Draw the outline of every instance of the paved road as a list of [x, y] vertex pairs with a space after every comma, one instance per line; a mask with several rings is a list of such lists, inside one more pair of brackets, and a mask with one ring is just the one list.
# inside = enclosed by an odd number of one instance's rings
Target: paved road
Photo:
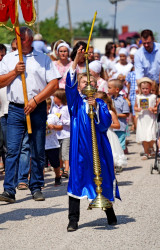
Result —
[[[142, 150], [141, 146], [134, 143], [135, 135], [131, 135], [130, 139], [128, 161], [128, 165], [124, 171], [117, 175], [122, 201], [116, 200], [114, 207], [118, 220], [118, 225], [114, 226], [108, 226], [104, 212], [100, 209], [94, 209], [91, 211], [86, 210], [88, 203], [85, 199], [81, 201], [81, 218], [79, 224], [79, 230], [72, 233], [67, 233], [66, 229], [68, 222], [67, 216], [68, 214], [68, 199], [66, 194], [67, 186], [67, 182], [65, 179], [62, 186], [57, 188], [53, 186], [54, 176], [52, 172], [46, 173], [45, 177], [46, 183], [46, 187], [44, 193], [46, 197], [46, 201], [42, 202], [36, 202], [32, 199], [29, 191], [18, 191], [16, 196], [17, 202], [14, 204], [7, 204], [0, 201], [0, 250], [17, 249], [46, 250], [50, 249], [59, 250], [63, 249], [68, 250], [87, 250], [92, 249], [99, 250], [103, 249], [117, 250], [140, 249], [147, 250], [154, 249], [160, 250], [160, 176], [155, 172], [152, 176], [150, 173], [150, 164], [153, 160], [142, 161], [138, 153]], [[0, 180], [0, 192], [3, 191], [2, 183], [4, 181]]]

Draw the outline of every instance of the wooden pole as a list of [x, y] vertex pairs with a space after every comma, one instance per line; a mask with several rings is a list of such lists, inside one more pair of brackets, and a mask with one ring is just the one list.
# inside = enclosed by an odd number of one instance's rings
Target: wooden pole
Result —
[[58, 8], [59, 4], [59, 0], [56, 0], [56, 4], [55, 9], [54, 18], [57, 17]]
[[[22, 48], [21, 43], [20, 31], [19, 27], [19, 23], [18, 23], [15, 28], [16, 33], [17, 43], [19, 55], [19, 61], [23, 62]], [[21, 73], [22, 84], [23, 90], [24, 100], [24, 104], [27, 105], [28, 101], [27, 90], [26, 86], [25, 73], [23, 73], [25, 72]], [[30, 115], [26, 115], [26, 120], [27, 124], [28, 134], [31, 134], [32, 132], [31, 124]]]

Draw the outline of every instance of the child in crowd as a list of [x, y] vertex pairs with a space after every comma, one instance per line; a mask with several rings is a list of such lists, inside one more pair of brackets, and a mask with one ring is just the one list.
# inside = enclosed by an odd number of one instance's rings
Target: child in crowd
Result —
[[141, 159], [143, 160], [147, 160], [149, 158], [154, 155], [153, 145], [154, 145], [156, 138], [156, 122], [155, 109], [157, 105], [156, 100], [156, 95], [151, 93], [152, 84], [152, 80], [147, 77], [143, 77], [138, 81], [140, 90], [140, 95], [139, 93], [136, 97], [135, 108], [134, 108], [136, 112], [138, 112], [137, 126], [136, 133], [136, 140], [139, 144], [141, 141], [144, 149], [144, 154]]
[[106, 81], [100, 76], [101, 72], [103, 72], [102, 63], [100, 61], [96, 60], [94, 62], [93, 60], [90, 64], [89, 62], [89, 70], [91, 75], [96, 79], [97, 83], [97, 87], [99, 91], [103, 91], [107, 93], [108, 93], [108, 85]]
[[53, 169], [54, 167], [55, 175], [55, 186], [60, 185], [61, 185], [60, 167], [59, 154], [59, 148], [60, 146], [57, 138], [56, 131], [60, 130], [63, 128], [60, 124], [58, 116], [57, 116], [54, 114], [50, 114], [51, 103], [51, 99], [49, 98], [46, 100], [47, 104], [47, 115], [48, 113], [47, 120], [46, 135], [45, 152], [46, 162], [46, 166], [48, 166], [48, 159]]
[[95, 94], [95, 98], [99, 98], [103, 100], [107, 105], [112, 117], [112, 123], [110, 127], [107, 132], [107, 134], [109, 141], [110, 142], [113, 155], [115, 170], [117, 172], [121, 172], [123, 167], [127, 165], [127, 159], [124, 153], [117, 136], [113, 130], [114, 129], [120, 129], [120, 124], [118, 120], [117, 113], [113, 105], [112, 99], [104, 92], [100, 91], [99, 91]]
[[[76, 80], [76, 75], [75, 70], [79, 59], [84, 52], [81, 46], [78, 50], [72, 67], [67, 75], [66, 82], [66, 93], [68, 106], [71, 118], [71, 130], [70, 153], [70, 173], [68, 186], [69, 204], [69, 223], [67, 229], [69, 232], [77, 230], [80, 213], [80, 199], [87, 197], [92, 200], [96, 197], [96, 186], [94, 182], [93, 161], [92, 146], [91, 123], [90, 118], [88, 114], [89, 110], [89, 105], [93, 105], [95, 112], [95, 126], [101, 166], [103, 182], [102, 183], [102, 194], [111, 201], [114, 201], [113, 189], [113, 184], [115, 181], [112, 152], [106, 133], [111, 124], [111, 116], [105, 103], [99, 99], [96, 101], [94, 97], [87, 98], [82, 93], [82, 91], [87, 84], [87, 77], [86, 75], [79, 77], [79, 84]], [[112, 206], [105, 211], [107, 216], [108, 222], [111, 225], [116, 224], [117, 220]], [[115, 182], [116, 188], [116, 197], [120, 199], [118, 188]], [[91, 81], [92, 86], [96, 87], [95, 82]]]
[[101, 58], [101, 54], [99, 50], [95, 48], [94, 49], [94, 60], [100, 60]]
[[152, 81], [151, 92], [151, 94], [156, 94], [154, 95], [158, 96], [159, 89], [158, 88], [158, 83], [157, 85], [156, 81]]
[[[64, 177], [68, 178], [69, 166], [69, 153], [70, 135], [70, 115], [69, 115], [67, 103], [65, 91], [64, 89], [59, 89], [55, 91], [54, 96], [54, 105], [52, 109], [52, 113], [58, 116], [63, 129], [58, 131], [57, 132], [57, 137], [59, 141], [60, 145], [60, 164], [62, 177]], [[63, 162], [65, 166], [65, 169], [63, 169]]]
[[127, 102], [119, 93], [122, 90], [123, 86], [122, 82], [120, 80], [116, 79], [113, 79], [108, 82], [108, 93], [112, 98], [113, 99], [115, 108], [117, 113], [118, 119], [120, 123], [120, 129], [114, 129], [114, 130], [118, 137], [122, 148], [124, 151], [125, 153], [126, 145], [126, 133], [127, 121], [127, 117], [128, 117], [130, 112], [129, 110], [129, 106]]

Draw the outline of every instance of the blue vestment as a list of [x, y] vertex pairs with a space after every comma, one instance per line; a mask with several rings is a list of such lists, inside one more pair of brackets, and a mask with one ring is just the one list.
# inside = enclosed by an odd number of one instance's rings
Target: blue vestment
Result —
[[[76, 74], [74, 77], [73, 81], [71, 81], [70, 72], [68, 72], [66, 80], [66, 92], [68, 108], [70, 113], [71, 119], [71, 127], [70, 150], [70, 156], [69, 160], [70, 164], [70, 174], [68, 186], [68, 194], [73, 197], [78, 198], [88, 197], [88, 199], [94, 199], [96, 196], [96, 186], [94, 182], [94, 177], [92, 149], [91, 123], [90, 118], [86, 112], [86, 103], [83, 99], [79, 93], [77, 89], [78, 84], [76, 81]], [[112, 122], [111, 117], [106, 104], [100, 99], [96, 99], [97, 103], [99, 103], [99, 117], [100, 123], [97, 122], [95, 117], [95, 124], [97, 139], [102, 174], [101, 175], [103, 179], [102, 185], [103, 195], [111, 201], [114, 201], [114, 188], [115, 190], [115, 196], [120, 199], [119, 192], [115, 179], [112, 153], [110, 145], [106, 133]]]

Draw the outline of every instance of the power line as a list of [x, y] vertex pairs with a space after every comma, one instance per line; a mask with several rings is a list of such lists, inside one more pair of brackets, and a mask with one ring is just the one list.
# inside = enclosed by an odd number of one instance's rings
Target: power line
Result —
[[151, 4], [155, 3], [160, 4], [160, 1], [158, 0], [147, 0], [149, 1], [145, 0], [128, 0], [128, 2], [134, 2], [132, 1], [137, 2], [141, 3], [141, 2], [146, 3], [149, 4], [147, 3]]

